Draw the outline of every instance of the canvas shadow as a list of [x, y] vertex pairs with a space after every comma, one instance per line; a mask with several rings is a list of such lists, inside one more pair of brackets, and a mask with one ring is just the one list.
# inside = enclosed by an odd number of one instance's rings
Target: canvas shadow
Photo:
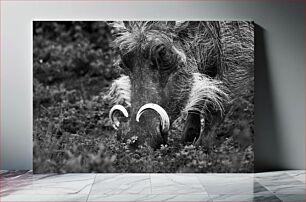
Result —
[[255, 165], [254, 172], [262, 172], [280, 170], [285, 169], [281, 167], [282, 153], [280, 142], [280, 133], [278, 123], [278, 119], [275, 106], [275, 100], [272, 83], [271, 76], [272, 76], [271, 71], [269, 64], [269, 60], [267, 55], [266, 40], [266, 30], [262, 27], [255, 23], [255, 70], [255, 141], [254, 145], [255, 161]]

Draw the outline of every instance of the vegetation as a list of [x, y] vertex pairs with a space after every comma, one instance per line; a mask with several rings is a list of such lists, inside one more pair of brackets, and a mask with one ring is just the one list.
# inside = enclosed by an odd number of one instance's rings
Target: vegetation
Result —
[[225, 118], [224, 122], [210, 134], [203, 136], [199, 144], [191, 145], [181, 145], [180, 138], [185, 118], [183, 115], [174, 125], [174, 129], [170, 132], [168, 144], [163, 146], [158, 150], [153, 150], [145, 145], [133, 150], [130, 146], [134, 143], [137, 137], [133, 137], [125, 142], [119, 139], [121, 134], [113, 129], [108, 118], [108, 112], [111, 107], [105, 94], [113, 79], [117, 78], [122, 72], [113, 65], [118, 54], [111, 44], [113, 40], [112, 34], [113, 30], [105, 22], [33, 22], [34, 31], [33, 86], [34, 96], [33, 100], [34, 114], [33, 138], [34, 144], [34, 173], [55, 172], [59, 173], [72, 172], [206, 172], [253, 172], [254, 113], [253, 90], [247, 97], [237, 100], [237, 105]]

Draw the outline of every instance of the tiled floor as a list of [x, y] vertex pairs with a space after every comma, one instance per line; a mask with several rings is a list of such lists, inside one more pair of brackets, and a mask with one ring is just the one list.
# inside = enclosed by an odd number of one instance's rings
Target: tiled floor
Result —
[[40, 175], [34, 175], [29, 171], [1, 171], [0, 194], [0, 201], [58, 201], [62, 202], [79, 201], [113, 202], [126, 201], [149, 201], [153, 202], [164, 201], [188, 201], [192, 202], [201, 201], [229, 201], [227, 202], [241, 201], [245, 202], [252, 201], [272, 201], [276, 202], [285, 201], [300, 202], [305, 201], [305, 171], [300, 171], [294, 170], [252, 174], [68, 174], [58, 175], [54, 174]]

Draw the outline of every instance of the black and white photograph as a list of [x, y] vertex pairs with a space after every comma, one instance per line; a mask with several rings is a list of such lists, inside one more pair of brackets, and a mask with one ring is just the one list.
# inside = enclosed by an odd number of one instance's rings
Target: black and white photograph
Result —
[[33, 173], [252, 173], [254, 169], [254, 31], [254, 21], [204, 21], [33, 21]]

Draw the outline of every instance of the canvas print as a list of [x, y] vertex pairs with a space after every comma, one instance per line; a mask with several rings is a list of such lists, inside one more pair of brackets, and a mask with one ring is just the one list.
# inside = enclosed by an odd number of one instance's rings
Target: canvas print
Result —
[[254, 23], [250, 21], [33, 21], [33, 168], [35, 173], [97, 172], [119, 173], [200, 173], [253, 172], [254, 160]]

